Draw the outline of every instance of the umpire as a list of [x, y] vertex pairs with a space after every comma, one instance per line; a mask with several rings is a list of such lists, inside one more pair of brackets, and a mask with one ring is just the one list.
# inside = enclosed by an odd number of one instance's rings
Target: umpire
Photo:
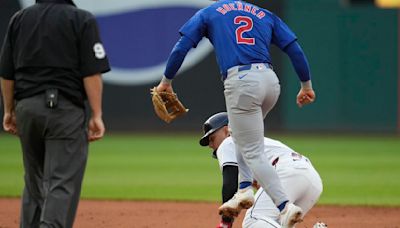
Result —
[[[102, 81], [101, 74], [110, 70], [107, 57], [100, 40], [98, 29], [94, 16], [88, 12], [78, 9], [71, 0], [36, 0], [36, 4], [18, 12], [11, 18], [0, 56], [0, 73], [4, 107], [3, 127], [5, 131], [19, 136], [22, 146], [25, 177], [24, 175], [25, 187], [23, 193], [20, 227], [26, 228], [63, 227], [72, 227], [78, 205], [83, 177], [88, 153], [88, 142], [102, 138], [105, 130], [102, 118]], [[87, 99], [91, 110], [91, 116], [86, 119], [83, 102]]]

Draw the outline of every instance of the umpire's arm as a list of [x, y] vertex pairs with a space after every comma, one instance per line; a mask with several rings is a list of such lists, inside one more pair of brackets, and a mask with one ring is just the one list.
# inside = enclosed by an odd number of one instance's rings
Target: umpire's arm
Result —
[[102, 118], [102, 93], [103, 87], [101, 74], [99, 73], [89, 76], [88, 76], [83, 79], [84, 83], [85, 92], [86, 92], [91, 110], [91, 117], [89, 121], [88, 131], [88, 135], [89, 141], [93, 141], [101, 139], [104, 136], [105, 130], [104, 124]]
[[15, 70], [15, 66], [13, 56], [12, 40], [11, 35], [13, 28], [13, 23], [18, 13], [16, 13], [11, 19], [9, 23], [8, 29], [1, 48], [0, 55], [0, 69], [1, 85], [1, 89], [3, 97], [4, 108], [3, 127], [5, 131], [13, 134], [17, 134], [16, 121], [14, 108], [15, 104], [14, 99], [14, 94], [15, 76], [14, 78]]
[[14, 80], [9, 80], [1, 78], [1, 89], [3, 97], [4, 108], [3, 125], [4, 130], [12, 134], [17, 134], [16, 121], [14, 109]]

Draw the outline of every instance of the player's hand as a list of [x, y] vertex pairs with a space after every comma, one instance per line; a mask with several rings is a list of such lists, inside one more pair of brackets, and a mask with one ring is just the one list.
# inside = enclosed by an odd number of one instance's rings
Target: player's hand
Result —
[[232, 223], [230, 222], [221, 221], [216, 227], [217, 228], [232, 228]]
[[297, 96], [296, 102], [297, 104], [300, 108], [305, 105], [309, 104], [315, 101], [315, 93], [313, 89], [311, 88], [301, 88]]
[[174, 93], [173, 90], [172, 85], [169, 83], [160, 82], [156, 89], [158, 93], [159, 92], [165, 91], [167, 92]]
[[223, 216], [225, 215], [221, 216], [221, 221], [217, 226], [217, 228], [231, 228], [233, 224], [234, 220], [234, 218], [233, 217]]
[[16, 120], [15, 113], [13, 112], [9, 113], [4, 113], [3, 122], [3, 127], [5, 131], [11, 134], [12, 134], [16, 135], [17, 133]]
[[261, 186], [259, 184], [257, 180], [253, 179], [252, 186], [253, 188], [258, 190]]
[[95, 141], [101, 139], [104, 135], [105, 131], [105, 127], [103, 121], [101, 117], [93, 117], [89, 120], [88, 133], [88, 139], [90, 142]]

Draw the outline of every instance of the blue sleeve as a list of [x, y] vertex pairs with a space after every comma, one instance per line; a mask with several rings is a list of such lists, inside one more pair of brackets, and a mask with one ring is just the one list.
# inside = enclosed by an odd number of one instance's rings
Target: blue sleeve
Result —
[[309, 66], [307, 59], [302, 49], [298, 43], [299, 42], [295, 41], [288, 45], [287, 45], [284, 51], [288, 55], [297, 74], [300, 80], [304, 82], [310, 80], [311, 78]]
[[195, 48], [204, 36], [206, 36], [206, 35], [207, 28], [204, 16], [205, 12], [203, 8], [202, 10], [198, 11], [195, 15], [186, 22], [179, 31], [182, 36], [185, 36], [189, 38], [193, 41], [194, 45]]
[[195, 46], [195, 45], [192, 40], [184, 35], [180, 39], [176, 44], [169, 57], [167, 63], [166, 68], [164, 74], [168, 79], [173, 79], [177, 72], [181, 66], [188, 52], [191, 48]]
[[296, 36], [293, 32], [280, 18], [273, 14], [272, 15], [273, 23], [272, 42], [274, 44], [280, 48], [282, 50], [286, 48], [286, 46], [297, 40]]

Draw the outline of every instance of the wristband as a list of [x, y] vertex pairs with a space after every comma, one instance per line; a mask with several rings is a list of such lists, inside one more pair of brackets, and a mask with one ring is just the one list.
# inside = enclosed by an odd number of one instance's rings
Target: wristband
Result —
[[161, 80], [162, 83], [165, 84], [171, 84], [172, 83], [172, 79], [169, 79], [164, 75]]
[[309, 81], [303, 81], [305, 82], [301, 81], [301, 88], [306, 89], [312, 89], [312, 84], [311, 80], [307, 80]]

